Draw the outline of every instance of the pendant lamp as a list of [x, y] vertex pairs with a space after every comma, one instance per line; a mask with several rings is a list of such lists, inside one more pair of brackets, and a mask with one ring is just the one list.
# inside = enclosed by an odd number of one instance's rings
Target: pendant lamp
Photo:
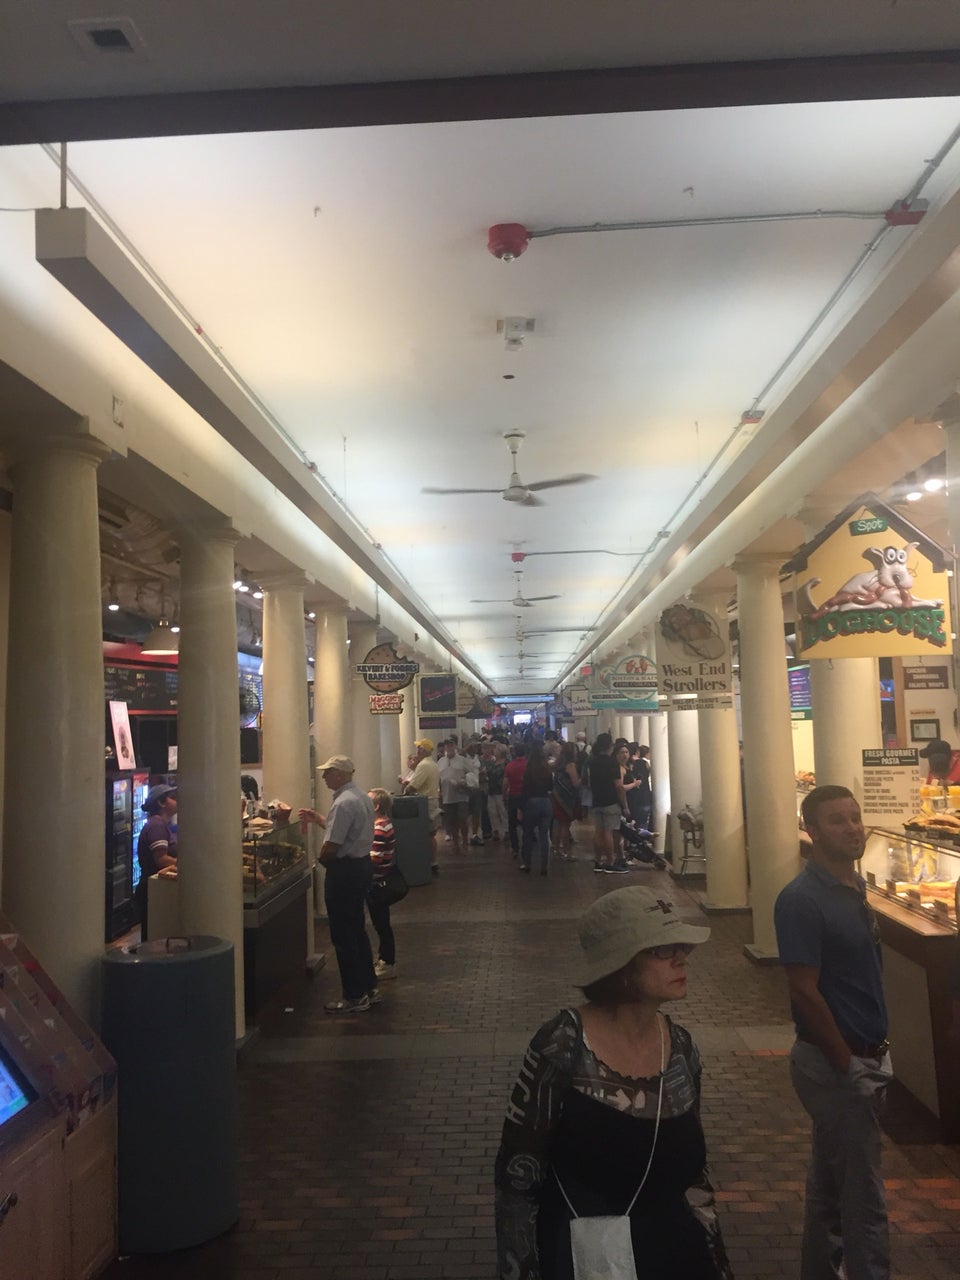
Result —
[[142, 645], [142, 654], [147, 655], [170, 655], [177, 654], [179, 650], [179, 635], [173, 632], [168, 621], [165, 616], [161, 616], [159, 620]]

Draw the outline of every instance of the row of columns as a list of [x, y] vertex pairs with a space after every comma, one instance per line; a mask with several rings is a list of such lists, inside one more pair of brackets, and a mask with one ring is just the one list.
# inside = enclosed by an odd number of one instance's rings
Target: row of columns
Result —
[[[100, 965], [104, 947], [104, 689], [97, 468], [110, 450], [81, 430], [25, 449], [12, 469], [14, 500], [11, 524], [6, 719], [6, 766], [4, 778], [2, 908], [75, 1008], [95, 1026], [99, 1023]], [[234, 553], [239, 534], [225, 523], [177, 527], [181, 574], [178, 739], [178, 851], [180, 926], [184, 933], [220, 936], [234, 942], [236, 1031], [243, 1036], [243, 903], [241, 850], [240, 753]], [[393, 787], [416, 734], [412, 690], [406, 691], [404, 716], [370, 716], [367, 685], [351, 674], [350, 652], [362, 656], [378, 642], [374, 624], [353, 627], [349, 651], [346, 610], [332, 607], [320, 614], [316, 628], [315, 686], [322, 709], [313, 726], [318, 759], [341, 751], [355, 756], [361, 785]], [[303, 575], [297, 572], [263, 579], [263, 791], [298, 807], [312, 804]], [[313, 948], [313, 903], [304, 921], [310, 954]]]

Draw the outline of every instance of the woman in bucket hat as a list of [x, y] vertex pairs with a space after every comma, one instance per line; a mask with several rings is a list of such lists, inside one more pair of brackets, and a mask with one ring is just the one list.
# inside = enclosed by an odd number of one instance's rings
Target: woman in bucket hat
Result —
[[528, 1048], [507, 1111], [496, 1166], [498, 1264], [501, 1280], [622, 1280], [730, 1280], [731, 1274], [717, 1221], [700, 1118], [700, 1056], [688, 1032], [660, 1011], [660, 1005], [686, 996], [688, 955], [709, 937], [709, 929], [686, 922], [672, 903], [648, 887], [632, 886], [604, 895], [585, 912], [578, 926], [581, 954], [577, 981], [587, 1000], [581, 1007], [564, 1009], [539, 1029]]

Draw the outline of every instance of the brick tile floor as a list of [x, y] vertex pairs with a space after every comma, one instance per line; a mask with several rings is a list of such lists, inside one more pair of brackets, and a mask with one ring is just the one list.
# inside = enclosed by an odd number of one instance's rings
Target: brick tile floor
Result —
[[[203, 1247], [171, 1255], [122, 1259], [106, 1271], [106, 1280], [489, 1280], [495, 1276], [491, 1174], [504, 1107], [525, 1042], [542, 1020], [575, 997], [568, 979], [574, 953], [573, 922], [587, 904], [614, 887], [639, 881], [669, 891], [683, 911], [698, 915], [697, 899], [663, 873], [637, 873], [629, 879], [594, 876], [585, 841], [574, 863], [555, 862], [547, 879], [519, 875], [508, 851], [488, 846], [457, 858], [441, 854], [442, 872], [434, 884], [414, 890], [393, 912], [401, 977], [383, 985], [384, 1004], [354, 1019], [324, 1016], [322, 1004], [340, 993], [325, 926], [318, 926], [318, 948], [330, 954], [328, 967], [274, 1004], [259, 1020], [259, 1038], [239, 1071], [241, 1205], [237, 1228]], [[678, 1015], [697, 1037], [705, 1058], [703, 1116], [727, 1245], [739, 1279], [797, 1276], [808, 1124], [789, 1084], [786, 1050], [791, 1040], [782, 976], [776, 968], [756, 967], [741, 952], [750, 935], [749, 916], [712, 916], [712, 940], [692, 956], [690, 994]], [[898, 1280], [945, 1280], [960, 1273], [960, 1148], [939, 1144], [928, 1117], [894, 1090], [884, 1158]]]

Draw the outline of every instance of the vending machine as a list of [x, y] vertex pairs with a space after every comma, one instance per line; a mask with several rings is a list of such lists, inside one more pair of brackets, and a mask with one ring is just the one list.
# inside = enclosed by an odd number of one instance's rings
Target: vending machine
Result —
[[136, 840], [146, 818], [140, 807], [149, 788], [149, 773], [145, 771], [127, 771], [107, 777], [106, 782], [106, 865], [105, 938], [109, 943], [126, 932], [138, 921], [134, 893], [139, 876], [139, 868], [135, 856]]

